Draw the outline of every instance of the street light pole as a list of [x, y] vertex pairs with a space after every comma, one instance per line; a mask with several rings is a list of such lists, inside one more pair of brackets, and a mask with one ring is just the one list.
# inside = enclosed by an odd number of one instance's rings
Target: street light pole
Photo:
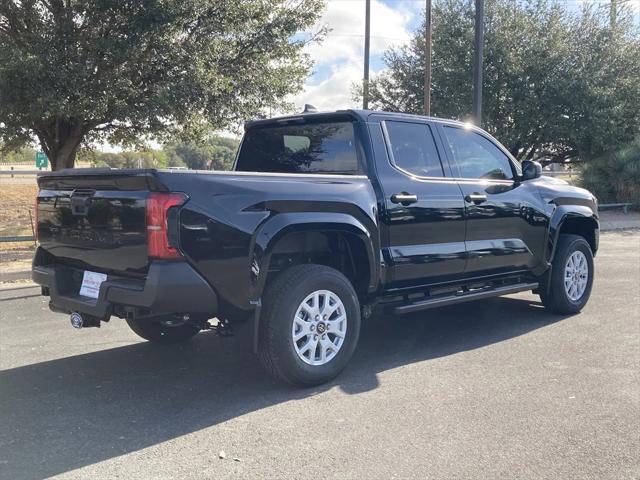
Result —
[[364, 65], [363, 88], [363, 109], [366, 110], [369, 108], [369, 67], [370, 45], [370, 0], [366, 0], [365, 5], [365, 33], [364, 56]]
[[431, 62], [432, 54], [432, 17], [431, 19], [432, 4], [432, 0], [426, 0], [425, 19], [425, 67], [424, 90], [424, 115], [429, 116], [431, 115], [431, 68], [432, 60]]
[[483, 58], [484, 36], [484, 0], [475, 0], [475, 52], [473, 75], [473, 109], [474, 121], [476, 125], [480, 126], [482, 121], [482, 97], [483, 75]]

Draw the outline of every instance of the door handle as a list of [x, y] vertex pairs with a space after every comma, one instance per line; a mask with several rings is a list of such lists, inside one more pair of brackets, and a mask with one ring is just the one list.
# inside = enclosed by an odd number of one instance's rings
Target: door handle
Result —
[[476, 193], [472, 193], [465, 196], [465, 200], [469, 203], [479, 204], [487, 201], [487, 196], [483, 194]]
[[401, 193], [394, 194], [390, 197], [391, 203], [401, 204], [405, 206], [409, 205], [418, 201], [417, 195], [413, 194], [410, 194], [406, 192], [399, 192]]

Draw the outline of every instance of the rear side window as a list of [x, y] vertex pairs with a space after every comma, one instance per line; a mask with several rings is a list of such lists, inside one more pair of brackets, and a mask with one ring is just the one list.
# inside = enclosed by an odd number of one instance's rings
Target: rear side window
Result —
[[478, 179], [488, 179], [509, 180], [513, 179], [513, 172], [509, 158], [491, 141], [478, 133], [460, 128], [452, 127], [444, 127], [445, 134], [461, 178]]
[[425, 177], [444, 177], [443, 170], [430, 127], [426, 124], [402, 122], [388, 121], [384, 123], [387, 130], [394, 164], [400, 169], [413, 175]]
[[359, 165], [355, 141], [354, 128], [352, 122], [329, 122], [325, 123], [260, 127], [248, 129], [245, 134], [236, 165], [236, 171], [270, 172], [281, 173], [338, 174], [359, 174], [364, 173]]

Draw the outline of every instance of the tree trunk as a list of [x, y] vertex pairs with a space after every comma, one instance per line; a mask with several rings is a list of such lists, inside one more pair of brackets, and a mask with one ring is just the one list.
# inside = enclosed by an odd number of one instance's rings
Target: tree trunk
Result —
[[526, 157], [525, 160], [532, 160], [538, 148], [538, 144], [534, 144], [531, 148]]
[[88, 129], [82, 120], [74, 118], [63, 118], [59, 117], [39, 124], [35, 130], [43, 150], [47, 155], [50, 162], [52, 171], [74, 167], [77, 150], [81, 144]]
[[514, 158], [519, 159], [520, 152], [521, 148], [521, 143], [518, 141], [510, 150], [510, 152]]

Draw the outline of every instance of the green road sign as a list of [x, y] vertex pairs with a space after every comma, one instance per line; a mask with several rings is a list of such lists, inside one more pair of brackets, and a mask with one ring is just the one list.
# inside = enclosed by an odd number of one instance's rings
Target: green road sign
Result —
[[37, 152], [36, 155], [36, 160], [35, 164], [37, 168], [41, 169], [42, 168], [47, 168], [48, 166], [48, 158], [44, 152]]

